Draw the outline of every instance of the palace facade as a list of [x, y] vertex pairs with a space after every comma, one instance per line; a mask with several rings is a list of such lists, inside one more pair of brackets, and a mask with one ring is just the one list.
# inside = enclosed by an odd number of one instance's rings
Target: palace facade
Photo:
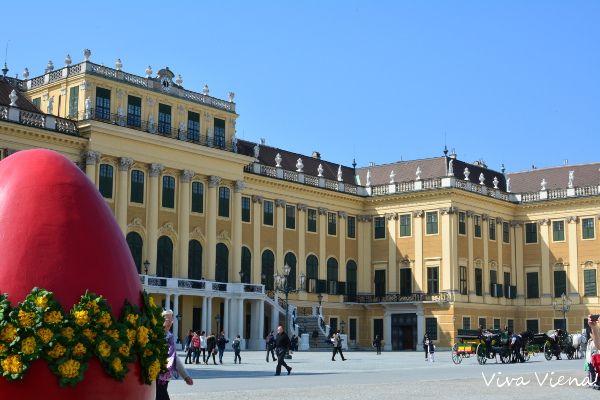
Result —
[[149, 66], [142, 77], [124, 72], [120, 60], [111, 68], [94, 63], [86, 49], [83, 62], [73, 64], [69, 56], [58, 70], [50, 63], [42, 75], [30, 78], [27, 69], [21, 79], [0, 77], [0, 145], [2, 158], [23, 149], [46, 148], [58, 151], [79, 165], [107, 201], [128, 243], [144, 288], [178, 316], [174, 330], [183, 339], [188, 329], [223, 330], [229, 336], [242, 335], [248, 348], [263, 348], [264, 334], [286, 319], [285, 285], [287, 281], [289, 329], [297, 333], [326, 335], [330, 329], [341, 329], [347, 334], [349, 347], [369, 347], [376, 333], [382, 336], [387, 350], [417, 349], [425, 331], [442, 347], [451, 347], [458, 329], [482, 327], [542, 331], [565, 326], [570, 331], [582, 330], [587, 314], [598, 311], [597, 269], [600, 265], [599, 221], [600, 217], [600, 163], [539, 169], [514, 173], [491, 170], [483, 162], [469, 163], [446, 151], [438, 157], [360, 168], [335, 164], [322, 159], [317, 151], [309, 156], [235, 138], [236, 106], [232, 92], [226, 100], [213, 97], [207, 85], [198, 93], [184, 87], [182, 78], [165, 67], [155, 74]]

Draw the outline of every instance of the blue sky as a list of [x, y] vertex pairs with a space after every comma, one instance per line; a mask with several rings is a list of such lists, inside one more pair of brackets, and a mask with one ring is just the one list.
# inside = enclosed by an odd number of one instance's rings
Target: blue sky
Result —
[[33, 77], [41, 74], [48, 60], [61, 67], [68, 52], [76, 63], [82, 60], [82, 49], [92, 49], [92, 61], [110, 66], [120, 57], [125, 71], [142, 75], [148, 64], [156, 71], [165, 66], [184, 77], [184, 87], [198, 91], [207, 83], [213, 96], [227, 98], [228, 91], [235, 91], [238, 114], [238, 137], [255, 141], [266, 138], [267, 144], [306, 154], [318, 149], [325, 159], [350, 166], [354, 157], [359, 165], [440, 156], [445, 143], [465, 161], [484, 159], [490, 168], [499, 169], [503, 162], [509, 172], [536, 167], [600, 161], [600, 1], [591, 1], [284, 1], [276, 2], [250, 1], [130, 2], [109, 0], [101, 2], [56, 2], [52, 6], [22, 5], [14, 1], [2, 6], [3, 19], [0, 35], [8, 45], [8, 64], [11, 77], [28, 67]]

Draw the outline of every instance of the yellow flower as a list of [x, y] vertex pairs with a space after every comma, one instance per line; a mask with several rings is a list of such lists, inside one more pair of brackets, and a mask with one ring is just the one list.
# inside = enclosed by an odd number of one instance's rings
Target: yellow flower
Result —
[[141, 325], [138, 329], [137, 342], [143, 347], [145, 347], [149, 340], [148, 335], [148, 331], [149, 331], [146, 327], [142, 326]]
[[105, 332], [107, 335], [115, 340], [119, 340], [119, 331], [116, 329], [106, 330]]
[[0, 332], [0, 340], [8, 342], [11, 342], [16, 338], [17, 332], [16, 328], [11, 323], [7, 323], [5, 327]]
[[129, 341], [129, 345], [130, 347], [134, 345], [136, 338], [136, 330], [134, 329], [127, 329], [127, 336]]
[[44, 344], [47, 344], [53, 337], [53, 333], [50, 329], [46, 328], [41, 328], [37, 330], [37, 334], [38, 336]]
[[144, 357], [148, 357], [152, 355], [153, 354], [152, 350], [148, 349], [145, 349], [144, 352]]
[[154, 381], [157, 377], [160, 371], [160, 364], [158, 360], [155, 360], [148, 368], [148, 377], [150, 381]]
[[20, 374], [23, 370], [23, 364], [19, 355], [10, 355], [0, 362], [3, 371], [7, 372], [10, 374]]
[[86, 354], [87, 350], [85, 346], [82, 343], [78, 342], [73, 349], [73, 355], [78, 356], [82, 356]]
[[94, 341], [97, 335], [96, 333], [88, 328], [87, 328], [82, 331], [83, 335], [87, 337], [90, 341]]
[[119, 352], [126, 357], [128, 357], [130, 353], [130, 350], [129, 346], [125, 345], [121, 345], [119, 348]]
[[63, 317], [61, 313], [58, 311], [49, 311], [44, 314], [44, 322], [50, 324], [56, 324], [62, 321]]
[[105, 341], [104, 340], [99, 343], [97, 348], [100, 355], [105, 358], [109, 356], [111, 353], [111, 348], [109, 344]]
[[151, 297], [150, 296], [148, 302], [151, 307], [155, 307], [156, 306], [153, 298]]
[[45, 308], [47, 305], [48, 300], [45, 294], [40, 296], [36, 297], [34, 302], [35, 302], [36, 307], [43, 308]]
[[155, 326], [156, 326], [158, 322], [156, 318], [153, 317], [151, 321], [152, 325]]
[[59, 343], [56, 343], [52, 349], [47, 352], [48, 355], [56, 359], [61, 357], [65, 354], [66, 350], [66, 348]]
[[80, 311], [75, 311], [74, 313], [75, 323], [80, 326], [82, 326], [88, 323], [89, 321], [89, 316], [87, 311], [86, 310], [82, 310]]
[[58, 365], [58, 370], [60, 374], [63, 378], [68, 378], [68, 379], [77, 377], [79, 374], [80, 364], [77, 360], [70, 359]]
[[65, 337], [70, 340], [72, 340], [74, 336], [74, 329], [71, 327], [66, 327], [61, 330], [61, 334]]
[[85, 306], [86, 309], [91, 310], [93, 314], [97, 314], [100, 310], [100, 309], [97, 303], [93, 301], [89, 301]]
[[5, 353], [8, 349], [6, 345], [2, 343], [0, 343], [0, 355]]
[[128, 314], [126, 318], [129, 323], [130, 324], [135, 326], [136, 325], [139, 317], [137, 314]]
[[97, 322], [102, 325], [106, 327], [109, 327], [111, 324], [112, 323], [111, 316], [108, 312], [103, 312], [101, 317], [97, 319]]
[[18, 317], [20, 325], [24, 327], [29, 327], [33, 326], [35, 314], [32, 312], [28, 312], [21, 309], [18, 313]]
[[36, 344], [37, 344], [35, 339], [33, 336], [29, 336], [21, 342], [21, 352], [26, 355], [29, 355], [33, 353], [36, 349]]
[[123, 369], [122, 363], [120, 358], [116, 357], [115, 357], [112, 362], [111, 364], [114, 371], [119, 372], [121, 372]]

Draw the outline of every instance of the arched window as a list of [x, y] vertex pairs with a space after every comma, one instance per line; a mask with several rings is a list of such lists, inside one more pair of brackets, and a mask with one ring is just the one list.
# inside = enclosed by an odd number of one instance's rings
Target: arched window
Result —
[[357, 266], [355, 261], [349, 260], [346, 266], [346, 277], [347, 282], [346, 284], [348, 299], [348, 301], [355, 301], [357, 293]]
[[309, 255], [306, 260], [307, 286], [307, 291], [315, 293], [317, 288], [318, 272], [318, 258], [314, 255]]
[[196, 240], [190, 240], [188, 250], [188, 278], [200, 280], [202, 277], [202, 247], [200, 243]]
[[251, 252], [247, 247], [243, 246], [242, 248], [241, 261], [241, 270], [243, 274], [241, 278], [241, 283], [251, 283]]
[[157, 256], [157, 276], [161, 277], [172, 278], [173, 249], [173, 244], [170, 238], [166, 236], [162, 236], [158, 239]]
[[287, 264], [290, 268], [290, 272], [288, 278], [288, 283], [289, 287], [292, 291], [296, 289], [296, 257], [293, 253], [289, 252], [285, 255], [284, 261], [284, 265]]
[[274, 256], [273, 252], [269, 250], [265, 250], [262, 255], [261, 280], [264, 285], [266, 290], [274, 290]]
[[138, 274], [141, 274], [142, 256], [143, 241], [141, 237], [138, 233], [134, 232], [127, 233], [126, 240], [129, 248], [137, 270]]
[[328, 294], [338, 294], [338, 261], [332, 257], [327, 260], [327, 290]]
[[227, 246], [222, 243], [218, 243], [216, 247], [216, 261], [215, 280], [218, 282], [228, 282], [229, 258], [229, 251]]
[[100, 164], [99, 173], [99, 190], [103, 197], [108, 198], [113, 198], [113, 167], [108, 164]]

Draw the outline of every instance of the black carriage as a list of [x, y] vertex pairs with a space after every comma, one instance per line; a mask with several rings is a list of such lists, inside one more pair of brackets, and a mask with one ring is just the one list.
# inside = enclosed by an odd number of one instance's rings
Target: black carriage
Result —
[[550, 361], [554, 357], [560, 360], [560, 354], [564, 353], [569, 360], [575, 358], [576, 350], [573, 344], [572, 337], [566, 331], [558, 330], [552, 330], [545, 333], [539, 333], [531, 334], [524, 347], [524, 356], [527, 361], [531, 356], [539, 353], [543, 353], [546, 360]]

